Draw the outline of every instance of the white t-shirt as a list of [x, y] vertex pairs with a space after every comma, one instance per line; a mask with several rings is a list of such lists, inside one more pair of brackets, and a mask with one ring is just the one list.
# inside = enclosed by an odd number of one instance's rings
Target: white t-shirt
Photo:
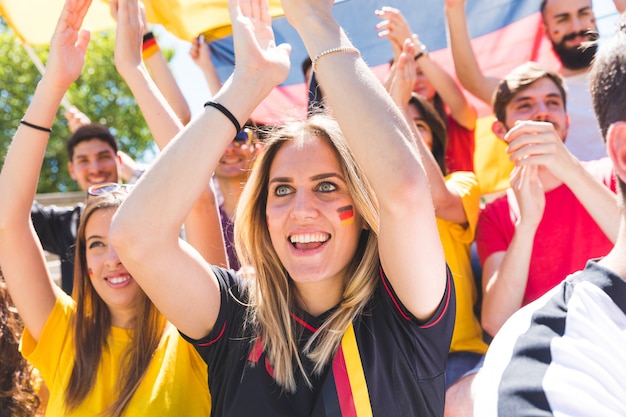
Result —
[[606, 148], [593, 108], [591, 96], [589, 89], [588, 76], [588, 72], [564, 78], [567, 88], [567, 113], [569, 114], [570, 122], [569, 132], [565, 141], [566, 148], [577, 158], [582, 161], [586, 161], [598, 159], [607, 156]]

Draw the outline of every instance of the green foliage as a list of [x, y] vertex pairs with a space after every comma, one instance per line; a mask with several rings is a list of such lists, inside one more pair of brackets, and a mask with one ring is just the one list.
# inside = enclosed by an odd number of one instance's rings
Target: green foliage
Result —
[[[82, 74], [65, 96], [70, 103], [76, 106], [94, 122], [108, 126], [119, 142], [121, 150], [140, 160], [145, 150], [152, 151], [152, 137], [129, 89], [116, 70], [113, 60], [115, 30], [109, 30], [104, 32], [92, 34], [85, 65]], [[35, 87], [41, 76], [19, 40], [0, 17], [0, 157], [3, 161], [9, 144], [26, 109], [31, 100]], [[38, 187], [38, 193], [66, 191], [73, 191], [80, 189], [68, 174], [65, 142], [70, 134], [62, 107], [58, 112], [46, 153]], [[32, 47], [44, 63], [47, 56], [48, 46]]]

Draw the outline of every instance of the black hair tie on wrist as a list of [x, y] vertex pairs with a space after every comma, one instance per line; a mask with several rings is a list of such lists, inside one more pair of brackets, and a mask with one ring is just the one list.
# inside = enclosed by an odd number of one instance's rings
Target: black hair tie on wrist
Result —
[[52, 132], [52, 129], [36, 125], [26, 121], [23, 118], [20, 122], [20, 124], [24, 125], [33, 129], [34, 129], [45, 132], [50, 133]]
[[233, 124], [236, 130], [236, 133], [239, 133], [241, 130], [241, 126], [240, 124], [233, 114], [225, 107], [219, 103], [218, 103], [214, 101], [207, 101], [204, 105], [204, 107], [212, 107], [217, 109], [218, 110], [230, 120]]

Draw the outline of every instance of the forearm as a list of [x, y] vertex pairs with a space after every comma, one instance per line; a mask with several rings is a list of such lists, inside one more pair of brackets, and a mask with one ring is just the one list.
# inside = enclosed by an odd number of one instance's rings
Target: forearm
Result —
[[447, 186], [442, 172], [429, 149], [426, 146], [419, 132], [410, 119], [405, 105], [402, 110], [412, 132], [417, 149], [422, 157], [422, 161], [428, 181], [430, 185], [430, 190], [433, 201], [436, 216], [441, 219], [447, 220], [459, 224], [464, 224], [468, 221], [460, 196], [450, 190]]
[[185, 221], [185, 231], [186, 239], [202, 256], [210, 264], [226, 268], [229, 268], [224, 239], [220, 221], [219, 211], [213, 189], [210, 185], [196, 201]]
[[164, 57], [161, 51], [159, 50], [144, 61], [154, 82], [165, 98], [183, 125], [187, 124], [191, 118], [191, 114], [189, 106]]
[[498, 79], [485, 77], [476, 59], [470, 39], [464, 5], [461, 5], [457, 7], [445, 9], [449, 41], [457, 76], [464, 87], [475, 96], [490, 105], [493, 93], [497, 87]]
[[[31, 205], [35, 195], [42, 165], [50, 133], [20, 124], [8, 150], [0, 176], [0, 219], [3, 228], [10, 227], [19, 219], [23, 223], [29, 220]], [[67, 89], [49, 84], [45, 76], [37, 85], [31, 103], [22, 119], [34, 125], [46, 128], [51, 128], [54, 122], [56, 113]]]
[[430, 56], [426, 55], [417, 60], [424, 74], [428, 79], [450, 111], [451, 115], [458, 124], [468, 129], [473, 130], [476, 124], [476, 111], [469, 103], [461, 90], [454, 80], [439, 64], [432, 60]]
[[122, 74], [129, 87], [130, 88], [159, 149], [163, 149], [169, 142], [183, 127], [183, 125], [153, 80], [152, 80], [143, 65], [135, 68], [124, 70]]
[[601, 183], [579, 164], [577, 168], [567, 178], [565, 182], [570, 189], [579, 201], [610, 240], [615, 243], [617, 238], [620, 221], [620, 212], [617, 195], [611, 191], [608, 187]]
[[492, 255], [487, 259], [483, 268], [483, 278], [487, 280], [483, 283], [482, 324], [483, 329], [492, 336], [496, 334], [505, 321], [522, 306], [527, 284], [534, 237], [534, 231], [525, 231], [516, 229], [513, 239], [503, 256], [499, 257], [497, 253]]

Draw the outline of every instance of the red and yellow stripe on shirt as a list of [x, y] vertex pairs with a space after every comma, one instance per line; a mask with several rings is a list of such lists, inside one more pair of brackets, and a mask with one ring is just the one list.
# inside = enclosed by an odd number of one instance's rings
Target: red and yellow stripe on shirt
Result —
[[355, 336], [352, 322], [347, 329], [332, 364], [332, 370], [336, 392], [332, 392], [324, 389], [325, 403], [327, 410], [336, 407], [337, 403], [341, 412], [341, 417], [369, 417], [373, 416], [368, 389]]

